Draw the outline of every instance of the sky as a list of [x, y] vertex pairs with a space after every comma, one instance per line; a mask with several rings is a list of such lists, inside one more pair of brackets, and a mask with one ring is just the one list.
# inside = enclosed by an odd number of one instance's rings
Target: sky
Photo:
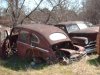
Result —
[[0, 0], [0, 7], [2, 7], [6, 8], [7, 7], [7, 3], [3, 0]]
[[[35, 8], [40, 1], [41, 0], [25, 0], [24, 6], [25, 5], [27, 10], [30, 11]], [[40, 6], [40, 8], [48, 8], [50, 11], [52, 9], [52, 5], [51, 7], [50, 3], [47, 2], [47, 0], [43, 0], [43, 1]], [[81, 5], [82, 1], [83, 0], [68, 0], [71, 1], [70, 9], [73, 5], [73, 8], [76, 3], [77, 5], [78, 3], [79, 7], [82, 7], [82, 3]], [[6, 8], [7, 6], [7, 2], [6, 4], [5, 0], [0, 0], [0, 7], [2, 7]], [[54, 0], [56, 1], [58, 0]], [[51, 0], [51, 1], [52, 1], [53, 0]], [[37, 3], [37, 4], [36, 5], [36, 3]], [[54, 3], [54, 5], [55, 5], [55, 4]]]
[[[26, 0], [25, 2], [25, 6], [28, 6], [28, 8], [32, 9], [37, 6], [36, 3], [38, 4], [40, 1], [41, 0], [33, 0], [35, 1], [31, 0]], [[40, 6], [40, 8], [47, 8], [51, 9], [50, 4], [48, 4], [47, 0], [43, 0], [43, 1]]]
[[[34, 0], [26, 0], [25, 3], [25, 5], [29, 7], [30, 9], [34, 9], [33, 8], [37, 6], [34, 4], [38, 3], [41, 1], [39, 0], [32, 1]], [[43, 0], [43, 1], [40, 6], [40, 8], [47, 8], [52, 9], [52, 6], [46, 1], [48, 0]], [[76, 3], [81, 7], [82, 7], [82, 3], [81, 5], [82, 1], [83, 0], [70, 0], [71, 4], [72, 2], [71, 6], [74, 6], [75, 2]], [[34, 2], [36, 1], [37, 2], [36, 3]], [[51, 0], [51, 1], [52, 1], [53, 0]], [[57, 0], [55, 0], [55, 1], [56, 1]]]

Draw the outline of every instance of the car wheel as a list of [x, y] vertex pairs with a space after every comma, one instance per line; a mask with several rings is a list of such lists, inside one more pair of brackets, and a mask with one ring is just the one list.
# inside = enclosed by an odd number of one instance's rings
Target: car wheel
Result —
[[17, 52], [17, 45], [15, 43], [11, 46], [11, 50], [14, 55], [15, 55], [19, 54]]
[[[43, 62], [42, 58], [37, 57], [33, 56], [33, 52], [32, 49], [27, 49], [26, 52], [25, 56], [25, 60], [32, 63], [32, 65], [38, 64], [42, 63]], [[33, 64], [33, 63], [34, 63], [35, 64]]]
[[51, 65], [55, 63], [51, 60], [49, 59], [45, 62], [49, 65]]
[[60, 60], [60, 64], [65, 65], [67, 65], [72, 63], [70, 59], [71, 58], [69, 58], [65, 56], [63, 56], [61, 62]]

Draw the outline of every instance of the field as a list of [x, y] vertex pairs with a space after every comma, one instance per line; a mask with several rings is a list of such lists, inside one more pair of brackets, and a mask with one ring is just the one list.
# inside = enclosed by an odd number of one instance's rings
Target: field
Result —
[[18, 57], [13, 57], [6, 60], [1, 60], [0, 58], [0, 75], [100, 75], [100, 58], [98, 58], [98, 55], [89, 55], [91, 56], [87, 56], [80, 61], [76, 62], [72, 63], [74, 64], [66, 65], [61, 65], [58, 63], [59, 64], [49, 65], [43, 64], [37, 65], [34, 67], [31, 66], [29, 62], [23, 61], [17, 58]]

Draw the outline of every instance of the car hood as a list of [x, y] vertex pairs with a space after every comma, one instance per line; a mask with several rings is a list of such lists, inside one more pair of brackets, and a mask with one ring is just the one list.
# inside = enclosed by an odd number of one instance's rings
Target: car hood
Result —
[[84, 29], [83, 29], [76, 31], [70, 33], [98, 33], [99, 31], [99, 27], [97, 26], [95, 27], [91, 27]]

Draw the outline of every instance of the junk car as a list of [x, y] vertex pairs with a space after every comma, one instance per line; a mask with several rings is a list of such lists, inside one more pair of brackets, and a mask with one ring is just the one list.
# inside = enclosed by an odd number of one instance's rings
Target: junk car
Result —
[[[99, 32], [97, 34], [96, 45], [96, 49], [97, 53], [99, 56], [100, 58], [100, 29], [99, 27]], [[97, 25], [100, 26], [100, 24]]]
[[10, 53], [17, 53], [20, 58], [25, 59], [30, 59], [31, 61], [31, 59], [35, 62], [37, 62], [42, 61], [42, 60], [50, 63], [51, 62], [58, 61], [62, 61], [67, 62], [67, 60], [72, 59], [73, 59], [73, 60], [77, 58], [78, 59], [79, 59], [86, 54], [84, 50], [84, 47], [83, 47], [76, 45], [73, 44], [70, 39], [65, 32], [58, 28], [53, 26], [51, 26], [40, 24], [29, 24], [31, 25], [27, 24], [29, 25], [21, 25], [14, 27], [11, 31], [9, 38], [10, 47], [12, 52], [7, 51], [5, 52], [9, 52], [9, 53], [5, 53], [7, 54], [6, 57], [10, 55], [8, 54]]
[[[4, 52], [8, 50], [8, 43], [7, 43], [9, 41], [7, 40], [8, 39], [8, 35], [10, 34], [10, 30], [12, 29], [8, 27], [2, 26], [2, 25], [0, 25], [0, 57], [6, 56], [4, 54], [6, 54], [6, 52]], [[4, 54], [3, 53], [4, 53]]]
[[96, 50], [95, 51], [96, 45], [96, 40], [97, 34], [99, 30], [99, 27], [95, 26], [94, 26], [91, 24], [87, 22], [81, 21], [69, 21], [67, 22], [62, 22], [56, 25], [55, 26], [60, 28], [66, 32], [69, 36], [73, 43], [81, 46], [85, 47], [86, 52], [89, 53], [95, 52]]

